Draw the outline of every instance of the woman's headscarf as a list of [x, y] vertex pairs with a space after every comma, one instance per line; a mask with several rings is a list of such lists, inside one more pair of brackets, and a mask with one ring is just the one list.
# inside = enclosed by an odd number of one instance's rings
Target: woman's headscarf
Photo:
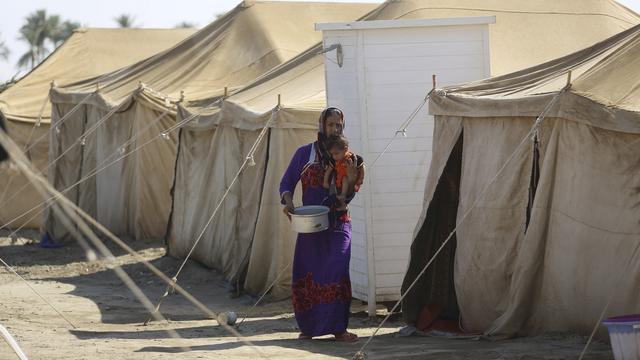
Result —
[[327, 107], [321, 114], [319, 120], [319, 128], [318, 133], [317, 144], [316, 148], [322, 164], [335, 166], [335, 162], [329, 153], [326, 144], [328, 137], [325, 132], [326, 130], [326, 121], [328, 117], [335, 115], [339, 116], [342, 121], [343, 129], [345, 124], [344, 116], [343, 112], [339, 108], [333, 107]]

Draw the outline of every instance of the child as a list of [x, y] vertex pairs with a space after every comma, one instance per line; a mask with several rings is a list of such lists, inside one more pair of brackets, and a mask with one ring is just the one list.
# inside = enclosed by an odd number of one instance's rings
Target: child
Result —
[[332, 175], [335, 173], [335, 182], [337, 193], [338, 204], [335, 210], [342, 211], [347, 209], [345, 201], [349, 190], [350, 184], [347, 175], [347, 159], [352, 159], [356, 164], [358, 171], [358, 175], [354, 185], [354, 191], [357, 192], [364, 179], [364, 168], [363, 161], [361, 157], [353, 154], [348, 148], [348, 140], [343, 136], [332, 136], [327, 139], [327, 150], [335, 162], [333, 169], [329, 167], [325, 170], [323, 187], [328, 189], [330, 188]]

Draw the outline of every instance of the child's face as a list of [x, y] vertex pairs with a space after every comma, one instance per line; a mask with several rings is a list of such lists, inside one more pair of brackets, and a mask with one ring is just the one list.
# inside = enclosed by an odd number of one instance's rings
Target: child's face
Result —
[[343, 160], [346, 152], [346, 149], [341, 149], [340, 147], [334, 146], [329, 151], [329, 152], [333, 159], [337, 161], [342, 160]]

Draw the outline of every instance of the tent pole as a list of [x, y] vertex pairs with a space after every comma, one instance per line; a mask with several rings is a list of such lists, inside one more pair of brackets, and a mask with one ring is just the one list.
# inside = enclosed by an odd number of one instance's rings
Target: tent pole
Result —
[[22, 360], [27, 360], [28, 358], [20, 347], [16, 340], [14, 338], [4, 326], [0, 325], [0, 334], [7, 343], [11, 348], [18, 358]]

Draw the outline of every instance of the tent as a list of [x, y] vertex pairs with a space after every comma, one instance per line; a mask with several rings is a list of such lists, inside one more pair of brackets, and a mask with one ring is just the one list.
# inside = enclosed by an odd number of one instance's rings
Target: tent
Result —
[[[247, 291], [257, 294], [266, 290], [270, 284], [275, 283], [271, 296], [275, 298], [289, 297], [290, 273], [285, 269], [291, 262], [296, 235], [290, 231], [288, 221], [282, 216], [277, 190], [277, 184], [295, 148], [315, 138], [315, 122], [326, 103], [325, 84], [325, 62], [335, 61], [335, 51], [320, 55], [324, 44], [317, 45], [278, 67], [228, 98], [220, 106], [221, 110], [206, 111], [196, 104], [187, 104], [182, 111], [182, 118], [197, 113], [204, 113], [199, 120], [212, 126], [225, 125], [254, 131], [253, 140], [257, 131], [271, 115], [279, 94], [283, 105], [275, 115], [281, 123], [271, 131], [267, 150], [266, 171], [262, 168], [246, 175], [245, 184], [262, 185], [261, 195], [254, 193], [232, 201], [240, 201], [228, 209], [245, 209], [241, 216], [249, 218], [249, 223], [239, 222], [233, 212], [224, 212], [228, 217], [219, 219], [219, 227], [214, 226], [194, 253], [195, 257], [207, 264], [224, 263], [230, 274], [239, 274], [247, 263], [244, 286]], [[360, 19], [367, 20], [481, 16], [496, 15], [496, 24], [490, 26], [491, 58], [492, 75], [503, 74], [564, 55], [602, 40], [639, 22], [639, 18], [636, 14], [612, 1], [475, 1], [469, 0], [447, 1], [425, 1], [388, 1]], [[200, 173], [196, 178], [191, 171], [201, 163], [212, 163], [216, 147], [208, 147], [214, 135], [196, 137], [184, 131], [181, 140], [181, 151], [178, 157], [172, 226], [169, 230], [168, 241], [170, 254], [181, 256], [186, 253], [217, 202], [215, 197], [198, 202], [207, 206], [195, 208], [191, 206], [197, 195], [191, 189], [202, 189], [206, 183], [215, 183], [218, 179], [211, 174]], [[242, 160], [243, 149], [236, 147], [235, 164], [227, 172], [231, 174]], [[366, 244], [353, 243], [353, 255], [366, 250]], [[259, 199], [259, 209], [249, 207], [250, 202]], [[394, 129], [404, 120], [399, 117], [391, 124]], [[242, 281], [242, 275], [229, 278]], [[346, 101], [353, 101], [352, 97], [346, 96]], [[235, 235], [238, 243], [230, 241]], [[232, 230], [232, 226], [245, 231]], [[221, 224], [228, 224], [224, 231]]]
[[[176, 154], [176, 132], [167, 131], [163, 141], [156, 141], [160, 133], [176, 125], [177, 103], [183, 103], [211, 105], [207, 98], [216, 98], [232, 92], [276, 66], [303, 51], [319, 40], [320, 36], [313, 28], [314, 22], [354, 19], [374, 6], [366, 4], [244, 1], [234, 9], [174, 47], [132, 65], [95, 78], [87, 79], [51, 90], [51, 100], [54, 105], [52, 119], [57, 131], [52, 132], [51, 159], [61, 157], [50, 170], [50, 181], [60, 190], [70, 188], [67, 195], [116, 234], [149, 239], [161, 239], [165, 236], [171, 208], [171, 196]], [[49, 217], [46, 227], [58, 239], [66, 237], [67, 231], [54, 219]], [[137, 148], [136, 152], [115, 163], [113, 155], [121, 151], [124, 155]], [[58, 125], [57, 121], [79, 104], [81, 108]], [[96, 169], [100, 171], [96, 176], [92, 176]]]
[[[0, 113], [6, 120], [10, 135], [20, 145], [26, 149], [35, 143], [37, 139], [44, 138], [26, 153], [37, 168], [42, 170], [46, 168], [48, 157], [48, 134], [51, 112], [51, 105], [48, 99], [50, 84], [53, 80], [59, 85], [71, 83], [87, 77], [93, 77], [135, 62], [172, 46], [193, 33], [195, 29], [115, 29], [83, 28], [77, 30], [45, 60], [11, 87], [0, 94]], [[0, 206], [0, 225], [8, 222], [39, 204], [42, 200], [33, 188], [28, 187], [16, 194], [28, 181], [13, 170], [5, 167], [0, 169], [0, 176], [7, 179], [0, 187], [0, 193], [4, 194], [3, 202], [12, 198], [11, 206]], [[42, 222], [42, 216], [36, 216], [35, 212], [31, 212], [11, 225], [14, 228], [24, 225], [29, 228], [38, 228]]]
[[[208, 110], [195, 106], [182, 108], [179, 119], [199, 114], [196, 122], [186, 125], [181, 132], [176, 169], [172, 218], [167, 238], [169, 254], [179, 257], [186, 255], [242, 163], [250, 147], [256, 140], [260, 131], [270, 121], [267, 139], [261, 142], [254, 160], [256, 165], [245, 170], [223, 204], [223, 210], [215, 220], [194, 252], [193, 257], [208, 265], [221, 269], [227, 279], [255, 294], [262, 292], [285, 271], [270, 293], [271, 300], [289, 297], [290, 274], [282, 269], [290, 263], [295, 236], [291, 231], [289, 222], [282, 214], [277, 187], [291, 156], [297, 147], [314, 139], [317, 129], [318, 109], [325, 107], [323, 59], [315, 55], [321, 49], [316, 46], [303, 53], [282, 67], [277, 68], [228, 98], [217, 107]], [[200, 196], [204, 190], [212, 194], [205, 198]], [[296, 202], [301, 203], [298, 190]]]
[[[426, 185], [423, 210], [414, 233], [410, 265], [403, 284], [404, 292], [455, 227], [455, 235], [403, 301], [403, 313], [409, 323], [414, 323], [426, 304], [441, 304], [449, 314], [459, 313], [465, 329], [499, 335], [522, 335], [553, 331], [567, 331], [588, 334], [596, 323], [610, 295], [613, 299], [606, 315], [639, 312], [637, 294], [640, 290], [638, 249], [640, 230], [640, 161], [640, 29], [640, 24], [595, 45], [561, 58], [510, 74], [437, 91], [430, 99], [430, 111], [435, 117], [433, 158]], [[569, 70], [573, 79], [567, 88]]]

